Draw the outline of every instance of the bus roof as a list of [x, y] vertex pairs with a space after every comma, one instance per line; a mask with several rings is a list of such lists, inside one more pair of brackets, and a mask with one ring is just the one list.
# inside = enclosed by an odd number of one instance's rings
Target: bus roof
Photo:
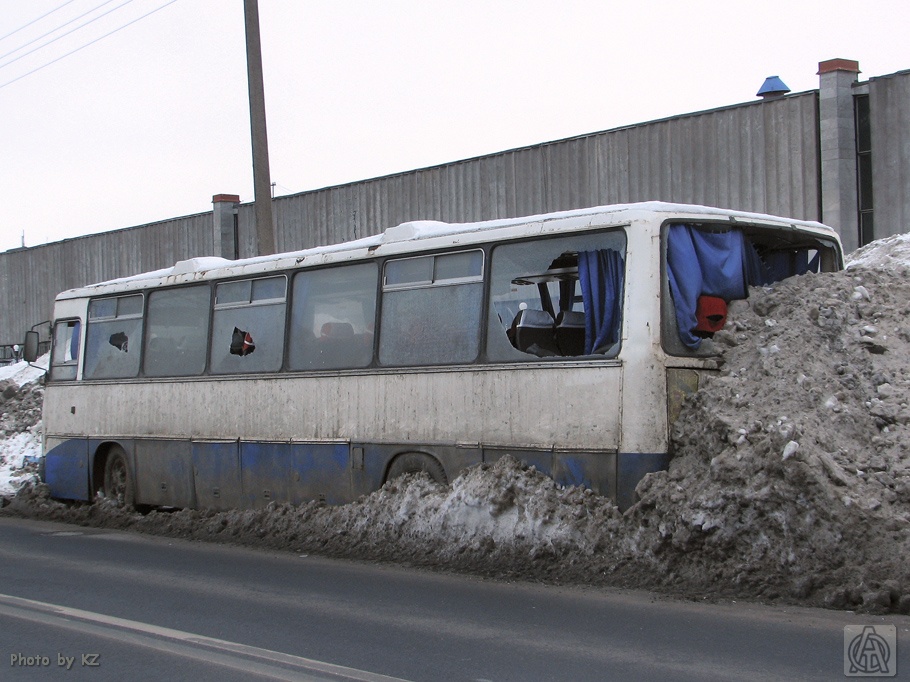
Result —
[[[57, 296], [58, 300], [144, 289], [158, 286], [265, 273], [298, 267], [356, 260], [373, 255], [395, 254], [444, 246], [439, 240], [453, 244], [481, 243], [490, 237], [479, 234], [495, 230], [503, 230], [501, 237], [517, 237], [527, 232], [507, 229], [538, 225], [542, 232], [564, 230], [573, 231], [601, 225], [619, 225], [646, 218], [661, 217], [661, 222], [671, 218], [683, 221], [721, 221], [779, 228], [797, 229], [839, 242], [838, 235], [833, 229], [818, 222], [799, 220], [763, 214], [696, 205], [652, 201], [646, 202], [592, 207], [530, 216], [463, 223], [449, 223], [437, 221], [410, 221], [386, 229], [383, 233], [356, 240], [284, 253], [233, 260], [209, 256], [180, 261], [171, 267], [106, 281], [64, 291]], [[424, 247], [413, 244], [422, 240], [433, 240]]]

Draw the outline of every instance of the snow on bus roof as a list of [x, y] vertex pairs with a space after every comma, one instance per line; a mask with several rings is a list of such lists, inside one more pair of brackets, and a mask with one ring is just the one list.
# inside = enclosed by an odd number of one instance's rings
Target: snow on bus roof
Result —
[[650, 201], [644, 202], [591, 207], [529, 216], [463, 223], [452, 223], [429, 220], [408, 221], [388, 228], [381, 234], [350, 241], [284, 253], [233, 260], [210, 256], [193, 258], [177, 262], [171, 267], [89, 285], [66, 293], [165, 278], [194, 274], [199, 275], [228, 268], [237, 270], [254, 264], [284, 261], [296, 263], [318, 256], [363, 249], [375, 249], [386, 244], [477, 232], [531, 223], [538, 223], [608, 214], [626, 214], [616, 219], [625, 220], [635, 218], [636, 214], [661, 213], [730, 218], [746, 221], [781, 222], [829, 232], [833, 237], [836, 233], [829, 227], [817, 222], [785, 218], [778, 216], [698, 205]]

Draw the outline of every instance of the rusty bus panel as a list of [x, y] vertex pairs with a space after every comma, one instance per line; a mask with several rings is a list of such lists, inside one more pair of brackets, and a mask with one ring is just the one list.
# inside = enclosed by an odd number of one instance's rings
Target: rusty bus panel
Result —
[[146, 440], [136, 439], [135, 446], [136, 502], [142, 504], [175, 507], [195, 507], [196, 503], [192, 464], [192, 445], [189, 441], [171, 440]]
[[221, 510], [241, 507], [243, 500], [240, 468], [239, 441], [193, 441], [192, 446], [192, 458], [197, 502], [200, 507]]

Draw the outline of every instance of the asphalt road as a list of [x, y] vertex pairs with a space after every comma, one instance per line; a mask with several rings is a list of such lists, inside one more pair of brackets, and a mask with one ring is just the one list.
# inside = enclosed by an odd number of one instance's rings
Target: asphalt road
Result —
[[844, 680], [844, 626], [897, 626], [896, 678], [910, 677], [910, 617], [875, 617], [839, 612], [737, 603], [713, 604], [674, 601], [639, 592], [563, 588], [500, 582], [386, 566], [378, 566], [63, 525], [0, 518], [0, 680], [251, 680], [457, 680], [494, 682], [548, 680]]

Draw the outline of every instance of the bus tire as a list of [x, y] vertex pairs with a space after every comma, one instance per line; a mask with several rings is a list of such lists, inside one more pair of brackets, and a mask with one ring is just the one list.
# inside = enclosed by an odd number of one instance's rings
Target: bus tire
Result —
[[113, 445], [107, 453], [104, 470], [103, 488], [104, 496], [114, 501], [120, 506], [130, 509], [135, 509], [135, 488], [133, 476], [130, 470], [125, 451], [119, 445]]
[[412, 452], [402, 454], [396, 457], [390, 465], [386, 479], [388, 481], [406, 474], [425, 472], [434, 482], [444, 486], [448, 484], [447, 477], [444, 468], [435, 458], [425, 454]]

